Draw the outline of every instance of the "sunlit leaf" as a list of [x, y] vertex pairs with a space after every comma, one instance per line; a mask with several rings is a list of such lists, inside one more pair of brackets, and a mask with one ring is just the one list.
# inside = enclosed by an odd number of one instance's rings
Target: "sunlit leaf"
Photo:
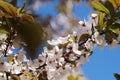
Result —
[[74, 41], [75, 41], [75, 37], [72, 35], [70, 35], [70, 38]]
[[95, 9], [103, 12], [107, 14], [110, 14], [110, 12], [103, 4], [98, 1], [92, 1], [91, 5], [92, 5], [94, 9], [95, 7]]
[[16, 14], [17, 8], [10, 4], [2, 0], [0, 0], [0, 8], [5, 12], [11, 16], [16, 16]]
[[75, 78], [75, 80], [79, 80], [81, 76], [82, 77], [84, 76], [82, 74], [77, 74]]
[[32, 74], [30, 72], [26, 71], [25, 71], [21, 73], [23, 73], [23, 74], [32, 78]]
[[11, 76], [12, 80], [20, 80], [20, 77], [14, 74], [9, 75]]
[[30, 22], [34, 22], [34, 20], [32, 16], [27, 14], [22, 14], [21, 17], [23, 20]]
[[17, 9], [17, 16], [19, 17], [23, 16], [22, 15], [25, 11], [26, 4], [26, 0], [24, 0], [23, 6], [22, 7]]
[[116, 0], [109, 0], [116, 9], [117, 7]]
[[114, 8], [118, 8], [120, 5], [120, 0], [109, 0], [112, 4], [114, 7]]
[[10, 62], [14, 59], [14, 55], [7, 55], [8, 59], [8, 62]]
[[24, 0], [23, 6], [21, 7], [20, 12], [24, 12], [26, 5], [26, 0]]
[[72, 75], [70, 75], [66, 78], [69, 80], [76, 80], [74, 76]]
[[66, 11], [66, 6], [63, 4], [59, 4], [57, 7], [57, 9], [61, 12], [65, 13]]
[[4, 12], [3, 14], [1, 9], [0, 12], [0, 20], [4, 14]]
[[99, 13], [99, 18], [98, 23], [101, 29], [104, 29], [102, 28], [106, 27], [107, 22], [105, 20], [104, 22], [105, 14], [103, 13]]
[[35, 76], [34, 75], [33, 80], [38, 80], [38, 78], [39, 77]]
[[0, 27], [0, 33], [8, 34], [9, 32], [4, 29], [1, 29]]

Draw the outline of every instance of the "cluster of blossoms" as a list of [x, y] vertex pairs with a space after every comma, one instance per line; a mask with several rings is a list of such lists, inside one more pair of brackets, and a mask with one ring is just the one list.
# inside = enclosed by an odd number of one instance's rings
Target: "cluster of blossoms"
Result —
[[[44, 48], [44, 52], [41, 54], [39, 54], [38, 58], [33, 60], [27, 59], [25, 55], [26, 53], [24, 49], [22, 47], [20, 50], [18, 54], [13, 55], [11, 51], [9, 51], [9, 52], [5, 57], [3, 53], [3, 55], [1, 55], [0, 60], [0, 79], [2, 80], [6, 80], [10, 78], [15, 75], [20, 76], [20, 79], [22, 80], [26, 79], [24, 80], [38, 79], [38, 77], [42, 77], [41, 73], [46, 72], [47, 74], [46, 73], [48, 80], [56, 80], [58, 77], [59, 79], [64, 75], [71, 73], [74, 71], [78, 73], [80, 64], [83, 64], [85, 59], [87, 59], [89, 55], [89, 53], [83, 51], [79, 51], [78, 39], [78, 35], [77, 37], [76, 32], [75, 32], [71, 35], [66, 36], [68, 37], [60, 37], [56, 40], [48, 41], [49, 45], [50, 44], [52, 48], [50, 51], [48, 48]], [[4, 49], [1, 46], [2, 50]]]
[[[69, 73], [78, 72], [79, 70], [80, 65], [84, 63], [85, 60], [89, 60], [89, 56], [90, 56], [93, 50], [95, 44], [99, 44], [97, 45], [101, 48], [107, 44], [105, 39], [104, 39], [103, 35], [100, 34], [94, 26], [96, 26], [98, 23], [98, 16], [96, 13], [92, 13], [91, 16], [90, 21], [86, 22], [87, 21], [79, 21], [80, 26], [79, 33], [75, 32], [72, 33], [74, 34], [69, 34], [69, 35], [64, 37], [60, 37], [57, 39], [53, 40], [49, 40], [47, 41], [50, 46], [44, 48], [44, 49], [43, 53], [39, 54], [38, 58], [32, 60], [27, 58], [26, 56], [26, 52], [24, 48], [19, 45], [24, 44], [23, 42], [19, 41], [18, 37], [16, 35], [16, 38], [12, 41], [12, 45], [8, 45], [7, 41], [6, 43], [7, 35], [2, 33], [0, 35], [0, 80], [18, 79], [23, 80], [56, 80], [60, 79], [65, 75]], [[120, 41], [120, 37], [117, 38], [119, 39], [113, 41], [110, 46], [111, 46], [111, 48], [115, 47], [118, 42]], [[11, 49], [20, 47], [18, 54], [13, 54], [12, 50]], [[82, 38], [85, 36], [88, 36], [84, 39]], [[16, 40], [17, 38], [17, 42]], [[6, 53], [7, 51], [7, 55]]]

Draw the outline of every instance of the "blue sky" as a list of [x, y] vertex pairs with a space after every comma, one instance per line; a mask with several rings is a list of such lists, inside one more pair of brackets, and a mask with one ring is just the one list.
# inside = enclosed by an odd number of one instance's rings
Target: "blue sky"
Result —
[[[120, 63], [119, 65], [120, 57], [120, 45], [117, 46], [117, 47], [111, 50], [110, 51], [109, 46], [104, 47], [104, 49], [103, 50], [99, 50], [98, 47], [95, 47], [94, 49], [94, 53], [91, 57], [90, 55], [90, 61], [85, 63], [85, 64], [81, 66], [82, 69], [84, 73], [88, 78], [90, 80], [115, 80], [114, 75], [113, 77], [113, 73], [118, 72], [116, 73], [120, 73]], [[88, 19], [86, 18], [90, 15], [89, 14], [94, 10], [88, 6], [87, 6], [85, 1], [82, 1], [84, 2], [80, 5], [77, 5], [73, 7], [73, 12], [78, 19]], [[38, 9], [37, 10], [36, 14], [39, 14], [43, 16], [44, 17], [46, 17], [46, 15], [50, 15], [54, 16], [57, 15], [57, 11], [55, 11], [55, 6], [57, 5], [58, 1], [59, 0], [53, 0], [53, 2], [47, 3], [49, 4], [43, 6]]]
[[104, 47], [104, 49], [102, 50], [98, 49], [98, 47], [96, 47], [95, 46], [94, 53], [91, 57], [90, 55], [90, 61], [85, 63], [82, 67], [82, 69], [85, 74], [89, 79], [90, 80], [115, 80], [114, 76], [113, 78], [113, 73], [118, 72], [116, 73], [120, 73], [120, 63], [119, 65], [120, 58], [120, 54], [119, 50], [120, 52], [119, 48], [120, 50], [120, 45], [117, 45], [117, 47], [111, 50], [110, 51], [109, 46]]

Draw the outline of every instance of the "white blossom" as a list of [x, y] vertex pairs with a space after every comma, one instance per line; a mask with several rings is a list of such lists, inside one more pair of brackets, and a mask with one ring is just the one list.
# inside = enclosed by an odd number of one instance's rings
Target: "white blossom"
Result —
[[4, 71], [5, 70], [5, 66], [4, 57], [0, 57], [0, 71]]
[[7, 38], [7, 34], [0, 33], [0, 40], [6, 40]]
[[65, 44], [67, 42], [68, 38], [69, 37], [60, 37], [56, 40], [50, 40], [52, 41], [48, 40], [47, 42], [51, 45], [52, 45]]
[[93, 36], [92, 37], [93, 42], [94, 41], [99, 45], [101, 45], [103, 42], [102, 35], [99, 34], [99, 32], [95, 32]]
[[73, 52], [76, 54], [81, 55], [82, 53], [82, 51], [79, 51], [78, 48], [78, 44], [77, 43], [73, 43]]
[[92, 51], [94, 47], [94, 43], [89, 39], [84, 45], [85, 45], [85, 47], [91, 51]]
[[13, 38], [13, 47], [16, 48], [20, 48], [22, 46], [20, 45], [25, 45], [25, 41], [24, 43], [23, 40], [19, 37], [21, 36], [16, 36], [14, 40]]
[[24, 49], [23, 48], [18, 52], [20, 53], [16, 55], [16, 60], [20, 63], [25, 61], [26, 59], [25, 53], [26, 55], [26, 53]]
[[115, 40], [114, 39], [110, 45], [110, 49], [115, 48], [117, 45], [117, 41]]
[[92, 34], [91, 28], [92, 28], [91, 22], [81, 21], [79, 21], [80, 27], [80, 32], [78, 32], [82, 35], [83, 34]]

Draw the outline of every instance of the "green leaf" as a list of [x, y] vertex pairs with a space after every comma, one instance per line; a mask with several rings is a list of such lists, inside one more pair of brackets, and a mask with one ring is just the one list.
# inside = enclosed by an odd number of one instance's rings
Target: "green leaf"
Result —
[[103, 4], [98, 1], [92, 1], [91, 6], [92, 4], [93, 8], [96, 8], [94, 9], [107, 13], [105, 14], [110, 14], [110, 12]]
[[113, 6], [111, 2], [107, 1], [106, 1], [104, 5], [105, 5], [108, 10], [109, 10], [111, 15], [114, 15], [115, 13], [114, 7]]
[[35, 76], [34, 75], [33, 80], [38, 80], [38, 78], [39, 77]]
[[12, 80], [20, 80], [20, 77], [14, 74], [9, 75], [11, 76]]
[[32, 74], [30, 72], [26, 71], [25, 71], [21, 73], [23, 73], [23, 74], [32, 78]]
[[120, 24], [118, 23], [114, 23], [110, 28], [111, 31], [117, 34], [119, 34], [120, 30]]
[[69, 80], [76, 80], [73, 75], [70, 75], [66, 78]]
[[14, 55], [7, 55], [8, 59], [8, 62], [10, 62], [14, 59]]
[[118, 35], [118, 34], [115, 33], [110, 30], [105, 33], [105, 38], [108, 44], [112, 44], [111, 43], [113, 40], [114, 39], [112, 38], [117, 39]]
[[21, 17], [22, 20], [25, 21], [30, 22], [34, 22], [34, 20], [32, 16], [28, 14], [22, 14]]
[[23, 6], [21, 7], [20, 14], [22, 11], [23, 13], [26, 6], [26, 0], [24, 0]]
[[89, 34], [82, 34], [80, 37], [79, 42], [82, 41], [84, 41], [89, 38]]
[[9, 32], [4, 29], [1, 29], [0, 27], [0, 33], [8, 34]]
[[59, 4], [57, 7], [58, 11], [63, 12], [61, 13], [66, 13], [66, 8], [65, 4]]
[[75, 37], [72, 35], [70, 35], [70, 38], [74, 41], [75, 41]]
[[42, 42], [45, 41], [45, 36], [43, 36], [43, 31], [42, 27], [37, 24], [28, 22], [20, 22], [18, 26], [17, 27], [15, 26], [16, 29], [18, 33], [25, 42], [27, 45], [28, 49], [30, 53], [30, 57], [33, 58], [35, 55], [35, 53], [40, 44], [44, 43]]
[[104, 22], [105, 14], [100, 12], [99, 15], [98, 25], [99, 24], [101, 30], [103, 30], [106, 26], [107, 22], [105, 20]]
[[105, 33], [105, 39], [108, 44], [111, 44], [112, 40], [111, 32], [109, 31]]
[[114, 7], [114, 8], [118, 8], [120, 5], [120, 0], [109, 0], [109, 2], [111, 2]]
[[17, 16], [20, 17], [21, 17], [22, 13], [26, 12], [25, 11], [26, 4], [26, 0], [24, 0], [23, 6], [22, 7], [17, 9]]
[[116, 80], [120, 80], [120, 74], [114, 73], [114, 78], [115, 76]]
[[16, 14], [17, 8], [10, 4], [2, 0], [0, 0], [0, 5], [1, 11], [2, 9], [4, 13], [5, 12], [11, 16], [16, 16]]
[[84, 76], [82, 74], [77, 74], [75, 78], [75, 80], [79, 80], [81, 76], [82, 77]]

